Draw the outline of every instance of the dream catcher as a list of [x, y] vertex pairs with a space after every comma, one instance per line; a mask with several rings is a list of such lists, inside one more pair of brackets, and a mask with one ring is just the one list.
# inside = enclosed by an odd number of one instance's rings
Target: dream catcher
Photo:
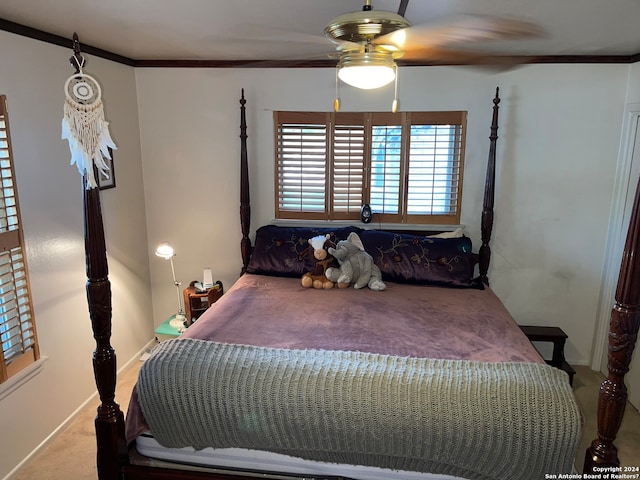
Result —
[[76, 164], [81, 175], [86, 177], [86, 189], [94, 188], [98, 185], [95, 172], [105, 179], [109, 179], [111, 174], [109, 166], [105, 160], [111, 160], [111, 155], [109, 149], [117, 149], [110, 136], [108, 128], [109, 123], [104, 119], [104, 114], [101, 89], [97, 81], [91, 76], [83, 72], [84, 58], [77, 53], [70, 59], [78, 71], [66, 80], [64, 88], [65, 93], [64, 114], [62, 122], [62, 139], [68, 139], [71, 153], [71, 165]]

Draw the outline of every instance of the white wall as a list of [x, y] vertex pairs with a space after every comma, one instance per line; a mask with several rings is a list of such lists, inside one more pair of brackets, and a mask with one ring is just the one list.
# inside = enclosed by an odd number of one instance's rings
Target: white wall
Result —
[[[411, 67], [400, 70], [400, 109], [413, 110], [469, 110], [462, 220], [477, 245], [480, 241], [480, 218], [492, 104], [496, 86], [501, 87], [496, 213], [493, 241], [492, 286], [520, 324], [559, 325], [570, 335], [566, 351], [570, 363], [588, 364], [590, 360], [607, 229], [629, 65], [534, 65], [499, 74], [468, 68], [440, 67]], [[240, 266], [239, 237], [239, 89], [246, 88], [253, 229], [273, 219], [273, 110], [331, 110], [334, 99], [334, 69], [209, 69], [137, 69], [137, 76], [149, 246], [166, 239], [174, 244], [178, 252], [176, 271], [183, 282], [201, 277], [203, 267], [210, 266], [227, 287], [237, 278]], [[157, 325], [176, 309], [168, 266], [151, 260], [154, 318]], [[393, 97], [392, 87], [367, 92], [341, 87], [342, 110], [388, 110]]]
[[[71, 50], [0, 31], [0, 93], [7, 94], [14, 156], [36, 321], [42, 355], [48, 358], [41, 373], [0, 401], [0, 479], [4, 477], [35, 449], [78, 408], [95, 393], [91, 359], [95, 344], [92, 338], [85, 291], [86, 282], [83, 233], [81, 180], [75, 166], [71, 168], [68, 144], [60, 139], [65, 80], [74, 72], [68, 61]], [[88, 56], [85, 72], [94, 76], [102, 86], [106, 117], [111, 122], [110, 131], [119, 148], [115, 153], [117, 187], [103, 192], [102, 199], [113, 299], [113, 345], [117, 352], [119, 367], [135, 358], [153, 336], [148, 261], [134, 72], [132, 68]], [[126, 409], [127, 399], [116, 398]]]
[[627, 103], [636, 103], [640, 102], [640, 62], [636, 62], [630, 66], [629, 71], [627, 97], [626, 99]]

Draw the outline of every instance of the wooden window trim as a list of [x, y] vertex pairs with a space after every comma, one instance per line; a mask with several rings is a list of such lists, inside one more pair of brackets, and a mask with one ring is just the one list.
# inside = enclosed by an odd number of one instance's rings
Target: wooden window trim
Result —
[[[356, 221], [360, 219], [359, 206], [357, 212], [348, 206], [351, 200], [347, 199], [347, 212], [341, 202], [340, 209], [336, 209], [336, 163], [334, 159], [336, 152], [336, 129], [338, 125], [347, 125], [351, 120], [364, 127], [364, 157], [362, 161], [363, 178], [360, 186], [362, 203], [371, 203], [372, 156], [372, 136], [374, 126], [399, 126], [401, 130], [401, 144], [398, 203], [398, 213], [375, 212], [377, 222], [386, 223], [455, 225], [460, 221], [467, 119], [467, 111], [433, 112], [403, 112], [397, 113], [381, 112], [274, 112], [275, 166], [275, 218], [279, 219], [339, 221]], [[452, 196], [447, 198], [455, 204], [453, 213], [408, 213], [409, 203], [409, 184], [410, 174], [409, 168], [411, 125], [450, 125], [459, 127], [452, 150], [455, 161], [453, 168], [456, 173], [451, 184]], [[280, 125], [287, 124], [306, 123], [325, 126], [326, 137], [324, 154], [326, 158], [325, 169], [324, 212], [294, 211], [280, 209], [281, 204], [280, 139]], [[345, 168], [343, 161], [339, 167]]]

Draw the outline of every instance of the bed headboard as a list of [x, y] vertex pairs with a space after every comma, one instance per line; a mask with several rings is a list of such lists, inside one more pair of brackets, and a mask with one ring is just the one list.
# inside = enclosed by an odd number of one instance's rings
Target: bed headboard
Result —
[[[481, 222], [481, 236], [482, 244], [478, 253], [479, 276], [482, 282], [488, 285], [489, 283], [487, 274], [489, 269], [491, 255], [490, 242], [492, 232], [494, 215], [495, 179], [496, 151], [498, 124], [499, 105], [500, 101], [499, 89], [497, 86], [493, 104], [493, 110], [490, 131], [489, 153], [485, 181], [483, 206]], [[250, 202], [247, 147], [246, 102], [244, 95], [244, 89], [242, 89], [240, 101], [241, 157], [240, 155], [241, 169], [240, 199], [241, 245], [242, 265], [241, 274], [246, 273], [251, 256], [252, 246], [249, 238], [250, 222]]]

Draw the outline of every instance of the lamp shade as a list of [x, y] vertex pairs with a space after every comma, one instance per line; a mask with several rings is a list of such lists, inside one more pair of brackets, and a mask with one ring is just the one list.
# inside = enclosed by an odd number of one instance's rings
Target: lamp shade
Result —
[[381, 87], [390, 83], [395, 79], [395, 70], [396, 66], [393, 57], [390, 53], [368, 52], [362, 53], [351, 53], [343, 55], [340, 60], [338, 66], [338, 77], [346, 83], [357, 88], [364, 89], [373, 89]]
[[168, 259], [174, 256], [174, 251], [170, 244], [166, 242], [162, 242], [157, 248], [155, 252], [156, 255], [165, 259]]

